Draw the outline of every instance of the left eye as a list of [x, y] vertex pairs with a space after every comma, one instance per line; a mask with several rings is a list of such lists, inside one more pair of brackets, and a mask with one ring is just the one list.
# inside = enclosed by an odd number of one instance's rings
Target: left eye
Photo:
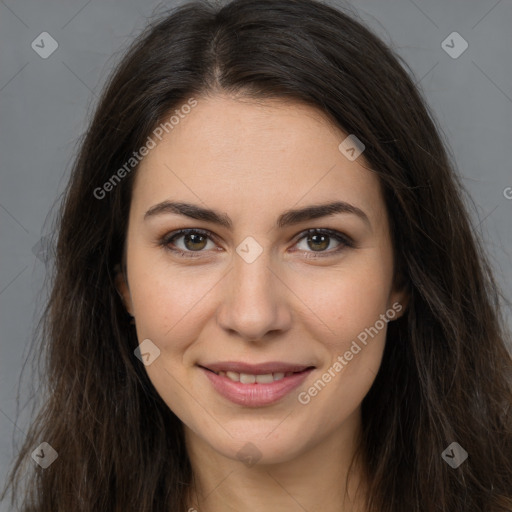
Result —
[[[307, 244], [309, 248], [316, 248], [311, 252], [326, 252], [325, 250], [332, 244], [330, 243], [334, 238], [338, 243], [338, 247], [343, 246], [349, 245], [347, 239], [342, 235], [335, 232], [323, 230], [309, 230], [306, 235], [301, 237], [299, 240], [305, 239]], [[330, 253], [335, 252], [339, 249], [335, 247], [335, 251], [330, 251]]]

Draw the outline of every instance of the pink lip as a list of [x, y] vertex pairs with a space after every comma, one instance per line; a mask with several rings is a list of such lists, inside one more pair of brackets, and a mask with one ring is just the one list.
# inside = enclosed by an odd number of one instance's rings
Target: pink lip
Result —
[[[275, 403], [301, 385], [314, 368], [306, 367], [306, 369], [295, 374], [267, 384], [256, 383], [250, 384], [244, 384], [233, 381], [225, 376], [220, 376], [204, 367], [200, 367], [215, 389], [218, 393], [235, 404], [250, 407], [261, 407]], [[263, 373], [252, 370], [244, 372], [258, 375]], [[272, 373], [280, 371], [278, 370], [272, 371], [265, 370], [265, 373]], [[232, 369], [227, 371], [238, 371]], [[281, 364], [280, 368], [284, 368]]]

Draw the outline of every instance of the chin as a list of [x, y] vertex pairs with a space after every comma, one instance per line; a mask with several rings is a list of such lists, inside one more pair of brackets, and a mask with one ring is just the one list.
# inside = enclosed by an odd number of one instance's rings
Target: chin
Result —
[[253, 465], [269, 465], [283, 463], [290, 461], [297, 457], [311, 442], [303, 428], [290, 429], [290, 425], [279, 425], [286, 415], [278, 421], [262, 422], [260, 428], [247, 424], [237, 424], [238, 432], [225, 428], [233, 436], [225, 435], [212, 437], [211, 432], [205, 433], [198, 433], [205, 443], [217, 452], [227, 458], [240, 461], [249, 467]]

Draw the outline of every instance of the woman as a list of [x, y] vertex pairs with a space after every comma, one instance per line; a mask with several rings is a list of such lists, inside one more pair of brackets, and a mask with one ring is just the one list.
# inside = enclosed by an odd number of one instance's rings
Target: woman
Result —
[[[26, 511], [297, 511], [512, 511], [511, 359], [499, 306], [499, 292], [463, 202], [462, 190], [427, 108], [396, 56], [366, 28], [342, 12], [311, 0], [237, 0], [219, 9], [198, 2], [183, 5], [143, 33], [118, 66], [103, 95], [78, 156], [62, 206], [53, 290], [44, 321], [49, 396], [17, 459], [10, 483]], [[18, 491], [19, 479], [29, 463], [34, 474], [24, 494]]]

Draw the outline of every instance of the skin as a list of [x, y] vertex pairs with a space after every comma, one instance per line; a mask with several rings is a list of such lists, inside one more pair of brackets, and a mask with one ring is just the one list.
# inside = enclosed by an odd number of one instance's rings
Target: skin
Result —
[[[128, 310], [135, 318], [139, 343], [148, 338], [160, 349], [160, 356], [145, 368], [158, 393], [184, 424], [187, 447], [197, 484], [189, 503], [200, 512], [253, 511], [362, 511], [362, 501], [354, 497], [356, 486], [365, 491], [360, 464], [356, 464], [353, 477], [345, 488], [345, 479], [361, 426], [360, 404], [371, 386], [380, 365], [385, 343], [386, 325], [307, 405], [300, 404], [296, 395], [312, 386], [351, 345], [352, 341], [398, 301], [405, 311], [406, 296], [393, 286], [393, 255], [387, 214], [378, 178], [368, 168], [363, 155], [351, 162], [337, 148], [347, 135], [311, 106], [275, 100], [258, 101], [219, 95], [198, 99], [198, 104], [144, 159], [136, 172], [125, 249], [126, 276], [118, 274], [117, 287]], [[217, 394], [197, 364], [225, 360], [253, 362], [276, 361], [311, 364], [316, 367], [304, 384], [274, 405], [252, 408], [236, 405]], [[273, 227], [282, 211], [336, 200], [346, 201], [366, 212], [371, 226], [354, 214], [342, 213], [283, 228]], [[227, 213], [234, 224], [232, 229], [170, 213], [143, 219], [148, 208], [165, 200], [185, 201]], [[182, 236], [174, 240], [174, 246], [200, 255], [196, 258], [181, 257], [166, 250], [157, 243], [165, 235], [181, 228], [204, 228], [218, 237], [191, 241]], [[356, 245], [334, 252], [341, 244], [334, 238], [310, 242], [303, 231], [312, 228], [332, 229], [350, 236]], [[237, 254], [236, 247], [249, 235], [264, 249], [260, 256], [250, 264]], [[261, 457], [255, 465], [245, 465], [236, 453], [249, 442], [255, 444]], [[325, 257], [306, 258], [321, 252]]]

